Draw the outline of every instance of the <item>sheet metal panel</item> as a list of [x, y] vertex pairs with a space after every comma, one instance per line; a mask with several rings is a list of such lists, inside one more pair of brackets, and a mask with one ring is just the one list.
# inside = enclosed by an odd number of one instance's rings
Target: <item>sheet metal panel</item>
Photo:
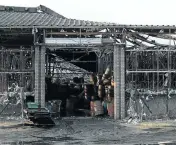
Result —
[[78, 45], [83, 44], [87, 45], [90, 44], [101, 45], [102, 43], [102, 39], [100, 38], [45, 38], [45, 43], [48, 44], [53, 44], [68, 45]]
[[[64, 28], [70, 27], [68, 28], [74, 27], [72, 28], [89, 27], [93, 28], [97, 27], [106, 28], [106, 27], [123, 29], [123, 28], [139, 30], [143, 29], [143, 30], [147, 31], [153, 29], [151, 30], [170, 29], [176, 29], [176, 25], [129, 25], [113, 23], [102, 22], [88, 21], [72, 19], [68, 19], [61, 15], [56, 13], [48, 8], [43, 6], [42, 6], [35, 8], [16, 7], [8, 7], [0, 6], [0, 27], [3, 28], [23, 28], [36, 26], [42, 28], [51, 28], [51, 27], [55, 28], [57, 27]], [[43, 12], [39, 12], [36, 10], [43, 10]], [[9, 8], [11, 9], [12, 8], [12, 11], [8, 10]]]
[[106, 23], [97, 22], [89, 21], [79, 20], [63, 18], [54, 16], [46, 13], [40, 12], [42, 13], [35, 12], [37, 13], [23, 12], [17, 12], [11, 11], [13, 12], [5, 11], [0, 11], [0, 27], [5, 27], [20, 26], [24, 27], [25, 26], [55, 26], [60, 27], [77, 26], [101, 26], [108, 25], [110, 26], [114, 24]]

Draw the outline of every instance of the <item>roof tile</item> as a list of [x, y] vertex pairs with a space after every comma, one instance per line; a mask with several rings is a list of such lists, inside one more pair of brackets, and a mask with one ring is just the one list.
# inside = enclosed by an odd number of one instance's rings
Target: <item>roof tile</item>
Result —
[[[110, 27], [112, 26], [116, 28], [124, 28], [139, 29], [143, 28], [144, 29], [162, 29], [160, 28], [169, 29], [175, 29], [175, 25], [169, 26], [171, 25], [125, 25], [121, 24], [100, 22], [86, 21], [82, 20], [68, 19], [65, 17], [57, 13], [46, 7], [41, 5], [42, 6], [40, 6], [36, 8], [18, 7], [4, 6], [0, 6], [0, 26], [1, 28], [18, 27], [31, 27], [35, 26], [46, 27], [51, 27], [49, 26], [61, 28], [64, 27], [80, 27], [84, 26], [89, 27], [99, 27], [103, 26], [104, 27]], [[38, 12], [39, 9], [42, 12]]]
[[[61, 18], [45, 13], [41, 12], [41, 13], [20, 12], [8, 11], [0, 11], [0, 27], [7, 27], [24, 26], [42, 26], [40, 27], [49, 26], [63, 27], [76, 26], [103, 26], [104, 24], [105, 23], [89, 21], [70, 19], [65, 18]], [[110, 24], [105, 24], [108, 25]]]

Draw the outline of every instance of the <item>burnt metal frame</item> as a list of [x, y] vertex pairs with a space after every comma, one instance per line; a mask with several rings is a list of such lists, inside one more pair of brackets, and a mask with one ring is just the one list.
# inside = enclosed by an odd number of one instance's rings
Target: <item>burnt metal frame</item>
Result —
[[[170, 52], [175, 51], [175, 46], [163, 45], [156, 44], [152, 40], [151, 43], [155, 46], [147, 46], [142, 42], [149, 42], [148, 40], [138, 36], [141, 34], [154, 35], [160, 38], [170, 39], [175, 40], [175, 37], [170, 37], [166, 34], [174, 34], [176, 27], [174, 26], [151, 26], [129, 25], [113, 25], [111, 26], [75, 26], [63, 27], [59, 28], [56, 26], [26, 26], [0, 27], [0, 29], [7, 30], [15, 30], [15, 32], [7, 32], [11, 35], [30, 35], [30, 31], [32, 34], [32, 29], [39, 30], [38, 36], [35, 31], [33, 34], [35, 39], [34, 38], [34, 42], [35, 52], [38, 48], [42, 49], [46, 49], [46, 47], [56, 48], [58, 49], [62, 49], [66, 48], [65, 51], [69, 49], [74, 47], [80, 50], [84, 51], [84, 48], [90, 47], [95, 48], [90, 51], [96, 51], [99, 57], [101, 53], [105, 54], [100, 57], [107, 57], [107, 53], [103, 52], [103, 49], [98, 46], [56, 46], [58, 45], [52, 46], [48, 46], [44, 43], [43, 38], [47, 35], [51, 35], [55, 37], [82, 37], [88, 37], [89, 35], [93, 36], [98, 35], [102, 35], [102, 37], [112, 37], [116, 42], [116, 44], [121, 43], [127, 44], [123, 47], [126, 52], [133, 51], [133, 52], [146, 51], [146, 52], [153, 51], [155, 52], [162, 51]], [[124, 97], [125, 89], [124, 84], [125, 78], [122, 73], [125, 73], [125, 66], [124, 61], [125, 55], [119, 60], [113, 60], [114, 64], [114, 72], [120, 79], [115, 78], [115, 83], [119, 83], [121, 85], [115, 87], [115, 99], [116, 97], [115, 104], [118, 106], [115, 109], [116, 118], [124, 118], [125, 110]], [[57, 29], [79, 29], [75, 32], [64, 32], [54, 31]], [[38, 60], [36, 60], [38, 65], [35, 70], [35, 75], [36, 73], [40, 74], [38, 77], [40, 77], [42, 71], [44, 68], [40, 66], [40, 70], [37, 67], [40, 65]], [[121, 63], [120, 71], [115, 69], [117, 63]], [[163, 50], [162, 48], [156, 49], [155, 45], [156, 46], [162, 46], [166, 48], [169, 47], [169, 49]], [[143, 73], [150, 72], [155, 73], [156, 71], [152, 70], [146, 70], [141, 72]], [[88, 29], [92, 32], [81, 32], [82, 29]], [[130, 70], [134, 73], [140, 73], [140, 70]], [[127, 46], [128, 39], [133, 45], [131, 46]], [[163, 73], [163, 70], [156, 69], [157, 73]], [[44, 80], [37, 80], [36, 76], [35, 83], [42, 82]], [[109, 29], [105, 32], [97, 32], [103, 29]], [[162, 28], [165, 31], [161, 34], [159, 33]], [[3, 37], [8, 36], [2, 31]], [[124, 91], [116, 92], [119, 88]], [[41, 91], [40, 96], [45, 95], [43, 94], [41, 95], [45, 91]], [[164, 72], [171, 72], [171, 70], [167, 70]], [[43, 86], [38, 88], [38, 92]], [[26, 28], [27, 32], [23, 32]], [[112, 52], [112, 48], [108, 50]], [[130, 72], [126, 71], [127, 75]], [[104, 61], [102, 59], [98, 62]], [[103, 58], [106, 61], [107, 58]], [[122, 72], [119, 75], [118, 72]], [[52, 29], [52, 32], [49, 31]], [[103, 66], [103, 63], [100, 64]], [[37, 72], [37, 70], [41, 72]], [[37, 89], [37, 85], [35, 88]], [[175, 72], [175, 70], [172, 71]], [[107, 46], [110, 47], [112, 46]]]
[[[25, 78], [30, 76], [31, 78], [32, 79], [34, 75], [34, 69], [32, 61], [34, 52], [33, 48], [27, 48], [21, 47], [17, 49], [16, 47], [15, 49], [9, 48], [5, 48], [3, 46], [1, 50], [0, 48], [1, 62], [0, 74], [2, 78], [1, 83], [1, 87], [2, 86], [0, 90], [2, 95], [3, 94], [7, 91], [10, 82], [11, 81], [7, 80], [7, 75], [12, 75], [12, 74], [16, 76], [16, 77], [20, 75], [20, 77], [19, 77], [21, 81], [18, 85], [25, 88], [25, 91], [27, 91], [26, 88], [27, 87], [26, 85]], [[17, 64], [19, 68], [14, 68], [10, 67], [10, 68], [6, 65], [5, 64], [5, 63], [10, 65], [10, 57], [11, 55], [13, 56], [17, 55], [14, 53], [20, 53], [18, 54], [19, 56], [18, 61], [15, 63]], [[31, 55], [29, 56], [31, 59], [31, 68], [26, 68], [24, 62], [27, 62], [27, 60], [24, 55], [25, 55], [25, 52], [30, 52]], [[31, 85], [32, 88], [34, 88], [33, 82]], [[4, 80], [3, 78], [5, 78], [6, 82], [2, 81]], [[11, 61], [15, 61], [16, 60], [11, 60]], [[11, 54], [12, 53], [13, 53], [15, 54]], [[8, 62], [5, 62], [6, 61]]]
[[[126, 70], [128, 76], [129, 73], [135, 74], [138, 73], [157, 73], [157, 81], [158, 79], [159, 73], [175, 73], [176, 71], [176, 69], [171, 69], [171, 61], [173, 65], [174, 64], [171, 59], [171, 53], [172, 55], [175, 51], [175, 49], [176, 47], [170, 44], [166, 45], [162, 44], [159, 44], [152, 41], [148, 42], [150, 41], [144, 39], [142, 40], [150, 43], [150, 42], [156, 45], [156, 47], [147, 47], [149, 48], [139, 45], [140, 46], [135, 46], [132, 48], [128, 50], [127, 48], [126, 53], [132, 53], [136, 54], [136, 58], [133, 58], [131, 57], [131, 60], [133, 60], [133, 62], [131, 62], [132, 66], [134, 67], [129, 70]], [[151, 53], [155, 54], [157, 58], [155, 60], [157, 65], [155, 69], [153, 68], [153, 65], [152, 65], [154, 62], [152, 58], [151, 59], [152, 64], [151, 65], [152, 67], [150, 67], [146, 69], [138, 69], [138, 68], [137, 64], [142, 62], [137, 62], [137, 54], [141, 52], [143, 52], [147, 54]], [[159, 58], [160, 57], [158, 56], [162, 54], [167, 53], [167, 62], [164, 62], [165, 61]], [[172, 36], [167, 35], [167, 39], [168, 38], [170, 42], [169, 43], [172, 41], [170, 40], [174, 40]], [[164, 64], [165, 63], [165, 68], [164, 66], [162, 70], [160, 67], [160, 64]], [[170, 35], [173, 34], [170, 29], [168, 30]], [[164, 34], [159, 34], [160, 36], [163, 35], [164, 37]], [[133, 36], [137, 34], [136, 31]], [[163, 38], [166, 39], [166, 37]], [[130, 56], [128, 56], [129, 57], [130, 59]], [[145, 61], [147, 60], [142, 60]], [[136, 65], [135, 67], [133, 66]], [[127, 63], [126, 65], [128, 65]]]
[[[159, 38], [167, 39], [169, 40], [169, 44], [161, 44], [152, 40], [153, 41], [148, 41], [147, 38], [141, 37], [141, 42], [135, 40], [141, 36], [136, 33], [132, 34], [131, 37], [133, 37], [132, 41], [130, 41], [136, 45], [131, 48], [126, 50], [126, 53], [132, 53], [136, 55], [129, 55], [125, 58], [128, 60], [129, 58], [134, 61], [129, 62], [132, 66], [132, 68], [127, 68], [126, 73], [126, 77], [128, 77], [127, 81], [126, 81], [126, 85], [129, 87], [127, 84], [134, 81], [135, 82], [134, 84], [137, 88], [142, 90], [141, 94], [145, 94], [152, 95], [148, 93], [149, 89], [151, 94], [157, 95], [165, 93], [166, 97], [166, 117], [168, 114], [169, 109], [168, 105], [168, 101], [171, 89], [175, 90], [175, 86], [176, 68], [174, 64], [175, 58], [175, 50], [176, 46], [174, 41], [174, 45], [171, 45], [171, 40], [175, 41], [175, 37], [171, 35], [173, 32], [170, 28], [169, 31], [169, 35], [162, 34], [158, 33], [158, 35], [155, 34], [153, 35]], [[143, 60], [138, 61], [139, 56], [140, 54], [138, 53], [145, 53], [148, 57], [147, 59], [143, 57]], [[150, 64], [149, 62], [147, 69], [146, 67], [142, 69], [138, 67], [144, 62], [150, 61]], [[146, 42], [155, 45], [151, 47], [144, 46], [142, 42]], [[168, 82], [165, 87], [165, 83], [166, 77], [165, 78], [166, 72], [168, 75]], [[148, 36], [153, 36], [151, 32]], [[128, 75], [131, 75], [130, 81]], [[128, 66], [128, 62], [127, 61], [126, 66]], [[144, 84], [142, 83], [146, 84], [148, 85], [142, 85]], [[162, 54], [162, 58], [160, 58], [161, 56]], [[141, 57], [144, 55], [140, 56]]]

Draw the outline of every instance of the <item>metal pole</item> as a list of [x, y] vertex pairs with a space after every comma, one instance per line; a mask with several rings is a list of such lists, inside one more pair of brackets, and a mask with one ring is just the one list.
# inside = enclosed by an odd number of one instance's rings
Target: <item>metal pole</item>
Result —
[[[170, 52], [169, 50], [168, 52], [168, 73], [169, 71], [168, 76], [168, 82], [167, 86], [168, 86], [167, 91], [167, 95], [166, 99], [167, 97], [166, 102], [166, 113], [168, 114], [166, 114], [168, 118], [169, 112], [169, 103], [168, 105], [169, 101], [169, 90], [171, 86], [170, 85], [171, 78], [170, 65]], [[169, 49], [170, 51], [171, 45], [171, 39], [169, 39]], [[171, 31], [169, 28], [169, 33], [170, 35]]]
[[46, 69], [45, 67], [46, 71], [46, 72], [47, 77], [49, 73], [47, 72], [49, 72], [48, 69], [49, 67], [48, 66], [49, 60], [48, 55], [48, 51], [46, 51], [46, 61], [45, 59], [46, 63]]
[[[152, 69], [155, 69], [155, 53], [153, 52], [151, 52], [152, 56]], [[153, 79], [152, 86], [153, 86], [152, 89], [155, 90], [155, 73], [152, 73], [152, 81]]]
[[80, 46], [81, 44], [81, 27], [80, 29]]
[[159, 90], [159, 52], [156, 52], [156, 56], [157, 66], [157, 93]]
[[20, 89], [21, 103], [21, 107], [22, 119], [22, 123], [24, 126], [24, 110], [23, 112], [24, 108], [24, 91], [22, 86]]

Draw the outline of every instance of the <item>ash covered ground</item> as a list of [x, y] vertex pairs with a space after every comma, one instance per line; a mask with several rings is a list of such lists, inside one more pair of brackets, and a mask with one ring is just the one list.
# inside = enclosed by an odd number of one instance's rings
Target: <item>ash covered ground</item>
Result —
[[176, 140], [175, 136], [176, 132], [176, 121], [158, 121], [133, 124], [124, 123], [116, 121], [112, 119], [101, 118], [63, 118], [59, 120], [55, 120], [56, 126], [52, 128], [39, 128], [32, 126], [22, 126], [19, 122], [19, 120], [10, 119], [6, 120], [1, 119], [0, 128], [0, 144], [3, 145], [70, 145], [77, 144], [84, 145], [103, 144], [107, 145], [112, 144], [158, 144], [158, 142], [168, 141], [175, 142]]

